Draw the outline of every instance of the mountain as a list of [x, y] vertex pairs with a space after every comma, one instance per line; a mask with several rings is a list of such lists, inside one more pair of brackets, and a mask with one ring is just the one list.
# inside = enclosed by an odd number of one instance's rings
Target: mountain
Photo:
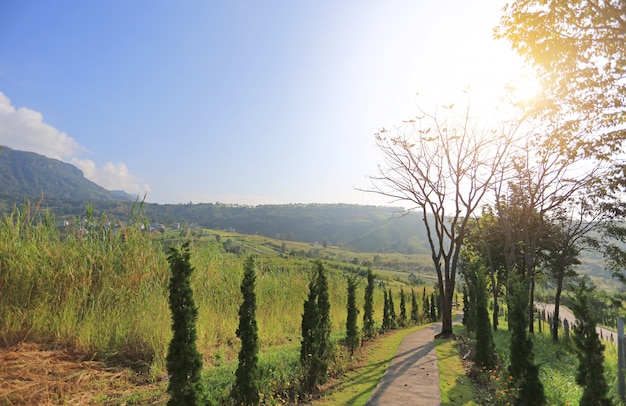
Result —
[[35, 153], [15, 150], [3, 146], [0, 152], [0, 199], [6, 204], [10, 205], [23, 203], [27, 199], [34, 201], [38, 201], [43, 193], [46, 199], [58, 200], [93, 201], [108, 201], [133, 200], [132, 196], [124, 192], [116, 191], [109, 191], [83, 177], [82, 171], [70, 164]]

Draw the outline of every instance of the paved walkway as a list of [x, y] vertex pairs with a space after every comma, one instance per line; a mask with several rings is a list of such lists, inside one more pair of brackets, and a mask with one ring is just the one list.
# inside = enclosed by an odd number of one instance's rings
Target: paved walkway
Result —
[[[617, 346], [617, 332], [614, 330], [608, 329], [597, 325], [596, 330], [602, 340], [609, 341]], [[576, 319], [574, 315], [571, 310], [564, 306], [560, 306], [559, 317], [562, 321], [563, 324], [563, 320], [567, 320], [571, 329], [575, 324]], [[538, 302], [536, 305], [537, 308], [545, 310], [549, 314], [554, 315], [555, 305], [551, 304]], [[563, 338], [565, 335], [562, 324], [559, 333], [559, 338]], [[546, 322], [545, 326], [549, 327]]]
[[441, 405], [441, 400], [439, 386], [439, 374], [434, 339], [435, 335], [441, 331], [441, 323], [437, 323], [431, 326], [426, 327], [408, 335], [401, 343], [398, 351], [381, 379], [378, 383], [370, 399], [365, 405], [369, 406], [406, 405], [435, 406]]

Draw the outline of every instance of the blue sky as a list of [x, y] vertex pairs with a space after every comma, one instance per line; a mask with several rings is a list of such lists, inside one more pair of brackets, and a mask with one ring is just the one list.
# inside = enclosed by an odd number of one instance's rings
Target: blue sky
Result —
[[504, 1], [308, 1], [49, 1], [3, 0], [0, 4], [0, 145], [36, 152], [77, 165], [88, 178], [105, 187], [142, 195], [147, 190], [147, 201], [160, 203], [217, 202], [248, 204], [285, 203], [332, 203], [387, 204], [384, 198], [354, 190], [366, 186], [381, 159], [374, 145], [374, 133], [382, 127], [390, 128], [417, 114], [417, 105], [428, 109], [454, 99], [469, 84], [475, 108], [489, 114], [506, 82], [515, 78], [522, 64], [506, 43], [493, 41], [491, 31], [498, 22]]

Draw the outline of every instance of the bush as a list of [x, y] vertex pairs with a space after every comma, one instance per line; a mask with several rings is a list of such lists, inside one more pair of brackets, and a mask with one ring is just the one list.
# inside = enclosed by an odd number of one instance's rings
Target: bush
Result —
[[255, 286], [256, 280], [254, 256], [249, 256], [244, 265], [244, 275], [241, 287], [241, 292], [243, 297], [243, 301], [239, 310], [239, 326], [236, 332], [237, 337], [241, 338], [241, 348], [239, 352], [239, 361], [236, 376], [235, 386], [233, 388], [232, 395], [237, 404], [250, 405], [255, 405], [259, 403], [259, 394], [257, 385], [258, 375], [258, 352], [259, 348], [258, 339], [258, 331], [256, 319], [256, 303]]
[[359, 343], [359, 332], [357, 322], [358, 310], [356, 306], [356, 297], [357, 279], [355, 275], [347, 276], [347, 310], [346, 333], [346, 342], [351, 355], [353, 354]]
[[596, 328], [596, 320], [589, 307], [588, 299], [593, 289], [586, 286], [584, 279], [576, 289], [571, 305], [576, 319], [576, 323], [573, 328], [573, 338], [579, 363], [576, 382], [584, 388], [580, 403], [586, 405], [612, 405], [611, 401], [607, 398], [608, 386], [604, 374], [604, 346], [600, 341]]
[[196, 405], [206, 403], [206, 395], [200, 379], [202, 367], [202, 357], [196, 346], [197, 337], [195, 324], [198, 316], [198, 310], [194, 303], [190, 280], [193, 269], [190, 263], [189, 242], [182, 245], [181, 251], [171, 247], [168, 259], [172, 273], [169, 285], [169, 302], [172, 315], [172, 326], [173, 336], [170, 343], [166, 360], [166, 364], [169, 377], [168, 391], [170, 398], [168, 405]]
[[370, 339], [374, 338], [376, 334], [374, 321], [373, 318], [373, 305], [374, 283], [374, 275], [370, 269], [368, 269], [367, 276], [367, 286], [365, 290], [364, 303], [363, 330], [363, 334], [365, 339]]
[[323, 264], [319, 260], [314, 263], [314, 274], [309, 285], [309, 292], [308, 297], [304, 304], [304, 310], [302, 318], [302, 342], [300, 358], [304, 373], [304, 389], [311, 393], [318, 384], [325, 383], [327, 378], [328, 366], [331, 350], [330, 334], [331, 330], [330, 317], [330, 307], [327, 278]]
[[539, 377], [539, 368], [534, 363], [533, 343], [526, 330], [528, 325], [528, 292], [523, 279], [516, 275], [510, 277], [509, 286], [509, 329], [511, 333], [510, 346], [510, 358], [509, 373], [513, 379], [513, 383], [519, 390], [517, 405], [541, 406], [546, 404], [544, 389]]

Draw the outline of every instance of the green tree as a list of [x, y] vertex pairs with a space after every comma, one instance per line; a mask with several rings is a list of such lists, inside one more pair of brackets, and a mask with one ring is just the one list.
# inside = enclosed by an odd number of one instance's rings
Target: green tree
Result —
[[571, 303], [572, 309], [576, 319], [576, 323], [573, 328], [573, 338], [579, 363], [576, 378], [576, 382], [583, 387], [583, 394], [580, 401], [580, 405], [601, 406], [613, 404], [608, 397], [608, 386], [604, 374], [604, 347], [599, 338], [596, 328], [597, 322], [590, 309], [589, 298], [593, 291], [593, 287], [587, 287], [584, 278], [575, 290]]
[[495, 345], [492, 334], [488, 310], [488, 294], [486, 284], [486, 277], [484, 268], [479, 266], [477, 270], [477, 275], [475, 312], [476, 318], [476, 345], [474, 357], [475, 363], [491, 370], [496, 364], [495, 351]]
[[367, 278], [367, 285], [365, 290], [364, 303], [363, 328], [364, 339], [371, 339], [375, 337], [376, 333], [375, 329], [375, 325], [373, 317], [373, 308], [374, 284], [375, 278], [373, 273], [371, 269], [368, 269]]
[[475, 333], [475, 318], [473, 314], [475, 309], [474, 306], [474, 300], [472, 300], [473, 288], [470, 287], [466, 279], [466, 282], [463, 286], [463, 320], [462, 322], [465, 328], [468, 333]]
[[[498, 216], [494, 213], [492, 207], [485, 207], [480, 217], [471, 223], [470, 230], [466, 238], [465, 244], [461, 256], [461, 262], [473, 261], [472, 256], [479, 256], [486, 267], [491, 289], [492, 297], [492, 323], [494, 332], [498, 329], [500, 312], [500, 297], [503, 287], [506, 282], [507, 270], [505, 259], [506, 245], [505, 233], [502, 232], [501, 227], [503, 227]], [[470, 273], [470, 275], [463, 275], [469, 285], [467, 292], [471, 297], [471, 287], [475, 286], [474, 277], [475, 273]], [[511, 228], [511, 223], [507, 227]]]
[[347, 276], [347, 310], [346, 333], [346, 341], [351, 354], [354, 354], [355, 349], [359, 346], [359, 330], [357, 324], [358, 310], [356, 304], [356, 296], [357, 282], [356, 275]]
[[402, 288], [401, 287], [400, 294], [400, 306], [399, 323], [400, 327], [405, 327], [407, 324], [406, 300], [405, 294]]
[[314, 263], [313, 274], [309, 287], [308, 297], [304, 304], [304, 310], [302, 320], [302, 338], [300, 359], [304, 374], [304, 388], [310, 392], [319, 384], [326, 382], [328, 370], [328, 364], [331, 352], [330, 331], [331, 333], [330, 307], [327, 276], [322, 263], [318, 260]]
[[565, 206], [561, 208], [551, 220], [550, 225], [549, 238], [547, 239], [543, 262], [549, 274], [556, 283], [556, 290], [554, 298], [555, 309], [551, 329], [551, 333], [554, 341], [558, 341], [558, 332], [560, 324], [560, 315], [561, 295], [563, 291], [565, 279], [577, 276], [574, 266], [581, 264], [578, 257], [581, 250], [581, 241], [592, 241], [587, 235], [594, 229], [599, 219], [591, 210], [585, 209], [585, 202], [581, 202], [582, 210]]
[[396, 329], [397, 327], [397, 317], [393, 300], [393, 296], [390, 288], [388, 293], [389, 309], [389, 323], [390, 329]]
[[550, 123], [548, 130], [551, 136], [549, 142], [567, 149], [571, 158], [592, 157], [614, 164], [612, 175], [604, 179], [604, 187], [624, 186], [626, 180], [623, 160], [613, 158], [623, 149], [626, 138], [626, 84], [623, 79], [626, 73], [626, 9], [622, 0], [599, 1], [595, 0], [517, 0], [506, 6], [499, 26], [496, 30], [496, 37], [506, 39], [519, 54], [532, 64], [543, 87], [541, 98], [529, 107], [532, 114]]
[[417, 296], [414, 290], [412, 288], [411, 290], [411, 320], [412, 324], [417, 325], [419, 321], [419, 310], [417, 300]]
[[173, 335], [169, 345], [166, 361], [166, 365], [169, 377], [168, 391], [170, 398], [167, 404], [173, 406], [184, 405], [197, 405], [206, 403], [206, 393], [201, 382], [202, 358], [196, 347], [197, 334], [195, 325], [198, 315], [198, 310], [195, 305], [191, 285], [191, 275], [194, 269], [190, 263], [190, 256], [189, 241], [182, 245], [181, 249], [171, 248], [167, 259], [172, 273], [169, 284], [169, 305], [172, 315], [172, 329]]
[[539, 406], [546, 404], [544, 389], [539, 377], [539, 368], [534, 362], [533, 343], [527, 331], [528, 319], [528, 291], [522, 275], [515, 275], [509, 278], [509, 313], [508, 317], [509, 329], [511, 335], [510, 342], [510, 364], [508, 368], [509, 373], [513, 378], [513, 383], [519, 390], [516, 405]]
[[389, 301], [388, 294], [386, 290], [383, 291], [384, 297], [383, 318], [381, 329], [381, 332], [384, 333], [390, 330], [391, 328]]
[[256, 319], [256, 302], [255, 285], [256, 281], [254, 256], [249, 256], [244, 263], [244, 274], [241, 289], [243, 300], [239, 310], [239, 326], [235, 333], [241, 340], [241, 347], [238, 358], [239, 358], [238, 367], [235, 374], [236, 378], [232, 392], [232, 396], [238, 405], [255, 405], [259, 403], [259, 393], [257, 385], [258, 379], [258, 353], [259, 349], [258, 336], [258, 331]]

